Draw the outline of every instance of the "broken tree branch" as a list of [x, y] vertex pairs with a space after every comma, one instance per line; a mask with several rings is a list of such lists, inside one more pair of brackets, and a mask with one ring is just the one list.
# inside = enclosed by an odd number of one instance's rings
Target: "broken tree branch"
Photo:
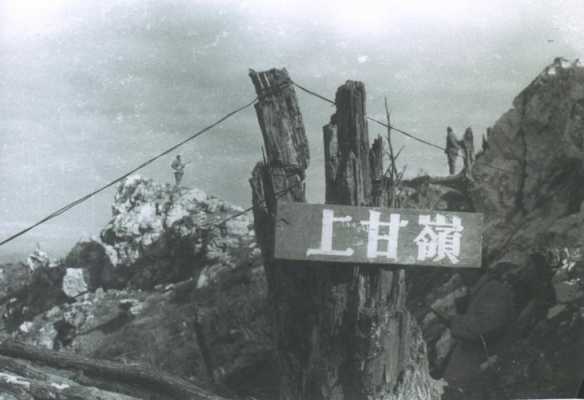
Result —
[[174, 396], [178, 399], [193, 400], [225, 400], [225, 398], [214, 394], [186, 380], [166, 373], [135, 364], [129, 365], [103, 360], [96, 360], [80, 355], [57, 352], [28, 345], [11, 339], [7, 339], [0, 343], [0, 355], [8, 357], [22, 359], [56, 368], [79, 371], [89, 376], [124, 383], [144, 386], [156, 392]]

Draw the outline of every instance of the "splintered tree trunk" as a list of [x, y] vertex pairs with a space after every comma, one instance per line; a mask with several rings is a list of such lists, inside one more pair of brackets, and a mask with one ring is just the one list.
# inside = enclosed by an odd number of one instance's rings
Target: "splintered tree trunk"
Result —
[[[405, 309], [405, 271], [373, 266], [353, 266], [337, 265], [332, 267], [337, 271], [343, 270], [344, 281], [331, 289], [341, 301], [333, 299], [326, 305], [332, 310], [340, 307], [344, 309], [344, 318], [331, 327], [329, 333], [344, 332], [345, 343], [341, 342], [336, 352], [345, 353], [342, 368], [345, 372], [343, 385], [344, 399], [382, 398], [393, 391], [405, 363], [409, 315]], [[323, 128], [325, 141], [327, 203], [350, 205], [381, 206], [385, 204], [386, 193], [383, 187], [383, 140], [377, 137], [370, 149], [365, 105], [366, 95], [363, 83], [349, 81], [338, 89], [336, 96], [337, 111], [330, 124]]]
[[304, 393], [306, 378], [304, 372], [309, 361], [310, 337], [314, 326], [312, 302], [306, 294], [308, 283], [312, 276], [311, 269], [305, 265], [279, 261], [275, 261], [273, 256], [275, 232], [275, 220], [277, 201], [305, 202], [304, 177], [309, 161], [308, 143], [294, 88], [288, 84], [290, 80], [286, 70], [273, 69], [265, 72], [250, 71], [250, 76], [258, 95], [256, 110], [265, 145], [267, 159], [257, 164], [252, 173], [251, 184], [254, 209], [254, 227], [262, 252], [268, 284], [269, 303], [272, 307], [272, 318], [275, 340], [278, 350], [281, 395], [282, 399], [298, 400], [307, 399]]
[[[438, 399], [427, 372], [426, 350], [419, 331], [405, 308], [405, 282], [403, 270], [394, 271], [383, 267], [287, 261], [273, 259], [277, 201], [304, 202], [305, 194], [302, 182], [309, 158], [306, 136], [293, 87], [285, 84], [289, 79], [286, 70], [271, 70], [263, 73], [250, 72], [259, 100], [256, 109], [267, 152], [267, 161], [256, 166], [251, 177], [256, 234], [262, 250], [269, 288], [269, 295], [280, 368], [280, 400], [317, 400], [414, 399], [419, 400]], [[385, 195], [379, 187], [383, 170], [383, 144], [378, 139], [370, 150], [365, 113], [365, 90], [362, 83], [349, 81], [338, 90], [336, 98], [337, 111], [330, 124], [324, 127], [326, 190], [327, 203], [354, 205], [382, 205]]]

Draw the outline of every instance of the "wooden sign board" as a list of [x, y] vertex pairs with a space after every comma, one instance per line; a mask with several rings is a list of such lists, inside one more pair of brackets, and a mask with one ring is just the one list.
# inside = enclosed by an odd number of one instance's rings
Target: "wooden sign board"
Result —
[[277, 210], [275, 248], [275, 257], [279, 259], [295, 260], [377, 264], [418, 265], [458, 268], [462, 267], [479, 268], [481, 263], [482, 214], [472, 213], [403, 209], [388, 209], [384, 208], [279, 202]]

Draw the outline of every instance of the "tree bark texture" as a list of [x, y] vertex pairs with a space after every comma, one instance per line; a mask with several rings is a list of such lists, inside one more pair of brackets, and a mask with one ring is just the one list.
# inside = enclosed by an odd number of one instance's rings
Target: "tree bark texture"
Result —
[[274, 242], [274, 233], [277, 201], [305, 202], [304, 177], [309, 160], [308, 143], [294, 89], [291, 85], [281, 84], [290, 81], [287, 71], [274, 69], [264, 72], [249, 71], [257, 93], [259, 101], [255, 106], [266, 149], [267, 161], [257, 164], [252, 173], [251, 183], [254, 208], [254, 227], [262, 251], [268, 284], [268, 294], [271, 307], [274, 334], [279, 356], [281, 399], [300, 400], [308, 398], [303, 394], [307, 376], [304, 372], [308, 364], [311, 351], [310, 338], [314, 324], [312, 303], [307, 295], [312, 276], [311, 269], [305, 264], [277, 261], [273, 258]]
[[[407, 346], [409, 319], [405, 306], [405, 275], [402, 269], [393, 270], [375, 266], [353, 266], [336, 265], [327, 267], [331, 274], [339, 274], [343, 280], [327, 290], [335, 296], [327, 298], [323, 312], [327, 313], [337, 309], [343, 309], [343, 317], [327, 328], [327, 335], [334, 335], [342, 331], [345, 338], [339, 337], [339, 347], [329, 351], [344, 354], [341, 365], [337, 367], [344, 375], [342, 381], [344, 399], [382, 398], [386, 394], [392, 392], [403, 369]], [[366, 93], [363, 83], [349, 81], [338, 89], [336, 96], [337, 111], [330, 124], [323, 128], [325, 142], [327, 203], [348, 205], [385, 206], [387, 192], [383, 185], [383, 141], [378, 137], [369, 148], [368, 128], [366, 118]]]
[[[267, 162], [259, 163], [253, 171], [251, 181], [256, 234], [262, 250], [269, 287], [268, 291], [280, 369], [280, 400], [347, 400], [405, 398], [395, 396], [406, 379], [411, 387], [420, 364], [425, 385], [428, 379], [424, 345], [420, 332], [414, 333], [415, 343], [407, 341], [414, 323], [405, 309], [405, 277], [403, 271], [371, 266], [333, 265], [326, 263], [274, 260], [274, 228], [277, 222], [276, 201], [305, 201], [303, 178], [309, 160], [307, 141], [293, 87], [276, 84], [289, 79], [285, 69], [250, 74], [260, 98], [256, 108], [267, 152]], [[349, 81], [338, 90], [336, 98], [337, 110], [329, 125], [324, 126], [326, 194], [327, 203], [354, 205], [383, 205], [385, 196], [379, 185], [383, 172], [383, 143], [378, 139], [370, 150], [365, 113], [365, 90], [362, 83]], [[434, 399], [427, 387], [418, 391], [428, 399]], [[406, 364], [411, 370], [406, 375]], [[257, 82], [267, 83], [259, 87]]]

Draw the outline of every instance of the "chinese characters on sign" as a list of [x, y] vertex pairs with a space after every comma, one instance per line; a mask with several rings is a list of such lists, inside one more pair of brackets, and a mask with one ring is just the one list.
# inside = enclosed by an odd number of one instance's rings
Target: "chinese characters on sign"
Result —
[[418, 247], [418, 260], [422, 261], [432, 257], [434, 261], [438, 261], [448, 257], [451, 263], [456, 264], [459, 262], [460, 248], [463, 227], [460, 218], [455, 216], [451, 216], [451, 222], [449, 223], [444, 215], [437, 214], [434, 222], [431, 221], [430, 215], [419, 215], [419, 224], [425, 226], [415, 240]]
[[432, 265], [450, 267], [480, 267], [482, 215], [474, 213], [460, 213], [436, 211], [389, 209], [296, 203], [281, 203], [278, 208], [275, 257], [287, 259], [363, 263], [417, 265]]

